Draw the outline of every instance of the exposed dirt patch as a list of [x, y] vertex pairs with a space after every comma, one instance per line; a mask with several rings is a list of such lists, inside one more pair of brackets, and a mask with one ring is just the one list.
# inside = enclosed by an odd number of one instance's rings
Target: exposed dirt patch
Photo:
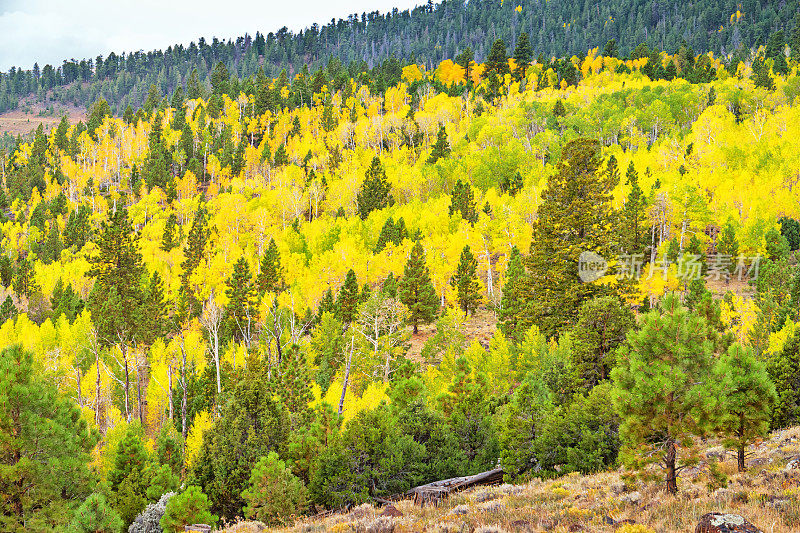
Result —
[[50, 131], [58, 125], [62, 117], [66, 115], [71, 124], [86, 120], [86, 109], [75, 106], [68, 106], [58, 103], [49, 103], [35, 102], [30, 99], [24, 99], [17, 109], [0, 114], [0, 135], [7, 133], [14, 135], [25, 135], [35, 130], [41, 123], [46, 131]]

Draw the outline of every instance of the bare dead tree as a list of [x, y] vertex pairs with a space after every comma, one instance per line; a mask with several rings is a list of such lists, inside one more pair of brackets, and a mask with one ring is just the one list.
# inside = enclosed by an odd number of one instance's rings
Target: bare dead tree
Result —
[[224, 314], [222, 308], [217, 305], [214, 299], [213, 289], [208, 299], [204, 304], [202, 313], [200, 319], [201, 324], [207, 329], [212, 341], [212, 356], [215, 363], [216, 369], [217, 395], [221, 394], [220, 352], [219, 349], [219, 332]]

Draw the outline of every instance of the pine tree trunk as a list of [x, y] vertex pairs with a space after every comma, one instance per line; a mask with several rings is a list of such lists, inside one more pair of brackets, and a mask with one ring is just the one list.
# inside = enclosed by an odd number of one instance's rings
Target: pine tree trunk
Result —
[[738, 472], [742, 473], [746, 471], [745, 460], [745, 446], [741, 442], [737, 450], [737, 460]]
[[740, 414], [740, 424], [737, 432], [737, 436], [739, 439], [739, 444], [737, 450], [737, 460], [738, 472], [742, 473], [746, 471], [745, 458], [745, 440], [744, 436], [745, 432], [745, 425], [744, 414]]
[[667, 444], [667, 449], [665, 459], [667, 473], [666, 474], [666, 489], [671, 494], [676, 494], [678, 490], [677, 487], [677, 475], [676, 466], [677, 452], [675, 442], [670, 438]]

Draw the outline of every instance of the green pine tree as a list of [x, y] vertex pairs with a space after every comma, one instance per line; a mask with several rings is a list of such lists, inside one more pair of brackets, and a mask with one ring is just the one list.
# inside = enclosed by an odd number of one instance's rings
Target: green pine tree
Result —
[[181, 264], [181, 298], [185, 300], [188, 311], [191, 317], [199, 317], [202, 308], [198, 298], [199, 288], [192, 284], [192, 276], [205, 257], [207, 240], [210, 234], [207, 223], [208, 214], [202, 202], [198, 207], [183, 250], [184, 259]]
[[526, 303], [523, 297], [523, 285], [525, 278], [525, 269], [522, 256], [515, 245], [511, 250], [506, 273], [506, 279], [502, 289], [501, 303], [498, 320], [498, 327], [505, 336], [515, 342], [519, 342], [526, 331], [520, 331], [518, 326], [522, 316], [525, 312]]
[[[677, 295], [671, 293], [664, 297], [658, 309], [649, 312], [643, 317], [637, 330], [629, 332], [617, 355], [617, 366], [612, 370], [614, 406], [621, 419], [620, 434], [627, 460], [631, 465], [642, 467], [649, 462], [660, 461], [664, 467], [667, 492], [677, 493], [678, 447], [691, 451], [694, 437], [705, 433], [708, 425], [712, 391], [708, 384], [713, 368], [713, 344], [708, 338], [707, 325], [704, 318], [682, 306]], [[686, 464], [690, 464], [693, 458], [689, 457]]]
[[729, 219], [726, 223], [721, 232], [717, 241], [716, 250], [718, 254], [729, 256], [735, 263], [735, 259], [739, 254], [739, 246], [736, 234], [736, 228], [733, 220]]
[[280, 255], [276, 244], [273, 237], [271, 238], [260, 264], [260, 271], [257, 280], [258, 291], [259, 295], [263, 295], [269, 292], [281, 292], [285, 287], [285, 283], [283, 275], [283, 268], [281, 264]]
[[471, 185], [458, 179], [451, 194], [451, 203], [449, 209], [449, 213], [451, 216], [455, 213], [459, 213], [463, 219], [473, 224], [478, 221], [478, 215], [476, 209], [476, 204], [474, 198], [474, 194]]
[[168, 252], [175, 248], [179, 243], [177, 242], [175, 233], [177, 224], [177, 216], [173, 211], [169, 216], [163, 232], [160, 248], [164, 251]]
[[0, 500], [0, 531], [28, 531], [35, 524], [35, 529], [53, 531], [62, 528], [70, 522], [70, 507], [72, 503], [88, 497], [97, 481], [89, 466], [92, 459], [90, 453], [99, 439], [97, 433], [90, 431], [75, 402], [62, 396], [53, 384], [41, 377], [41, 373], [35, 369], [33, 354], [16, 344], [0, 350], [0, 441], [4, 442], [0, 450], [0, 484], [3, 496]]
[[13, 280], [12, 285], [14, 292], [20, 296], [24, 296], [29, 298], [33, 295], [39, 293], [41, 289], [35, 279], [33, 266], [31, 261], [26, 256], [19, 261], [16, 274]]
[[68, 533], [117, 533], [123, 528], [123, 523], [119, 515], [108, 503], [104, 495], [100, 493], [92, 493], [76, 511], [67, 529]]
[[254, 467], [249, 481], [249, 485], [242, 495], [247, 504], [243, 511], [247, 518], [253, 519], [271, 526], [285, 524], [303, 513], [307, 505], [307, 494], [303, 482], [295, 476], [274, 451], [259, 460]]
[[579, 139], [568, 142], [564, 148], [555, 175], [548, 180], [533, 228], [533, 236], [529, 254], [525, 261], [528, 274], [525, 284], [524, 297], [528, 302], [528, 310], [518, 326], [524, 332], [534, 323], [546, 337], [556, 336], [560, 330], [574, 322], [581, 304], [593, 297], [614, 292], [612, 288], [597, 282], [584, 283], [579, 276], [579, 262], [582, 252], [592, 252], [606, 258], [612, 258], [616, 247], [613, 229], [614, 212], [611, 204], [612, 192], [616, 184], [614, 175], [598, 172], [600, 166], [598, 141]]
[[450, 281], [450, 284], [456, 289], [459, 306], [466, 316], [471, 312], [476, 310], [482, 299], [480, 292], [480, 283], [477, 277], [477, 260], [471, 252], [467, 244], [462, 251], [456, 271]]
[[522, 32], [519, 36], [515, 47], [513, 57], [516, 64], [514, 75], [518, 81], [524, 78], [533, 57], [533, 52], [527, 32]]
[[430, 273], [425, 261], [425, 253], [421, 242], [417, 241], [412, 249], [404, 268], [404, 272], [398, 287], [400, 301], [408, 308], [410, 313], [409, 320], [413, 326], [413, 332], [417, 335], [419, 324], [431, 324], [438, 314], [439, 306], [439, 301], [430, 278]]
[[228, 331], [236, 341], [242, 341], [250, 330], [255, 320], [255, 290], [249, 265], [244, 257], [240, 257], [234, 265], [232, 274], [226, 282], [226, 294], [229, 300], [225, 313]]
[[735, 343], [716, 362], [714, 369], [713, 385], [716, 391], [716, 400], [715, 425], [718, 431], [725, 439], [725, 445], [732, 447], [737, 451], [738, 472], [745, 472], [745, 452], [748, 444], [768, 433], [771, 410], [777, 399], [776, 391], [764, 364], [756, 358], [752, 348]]
[[386, 177], [385, 171], [379, 157], [375, 156], [372, 161], [370, 166], [365, 173], [365, 178], [360, 189], [357, 194], [357, 206], [359, 215], [364, 221], [372, 211], [382, 209], [394, 204], [394, 200], [390, 192], [391, 188]]
[[639, 184], [637, 172], [631, 160], [626, 173], [626, 185], [632, 187], [622, 208], [619, 236], [621, 248], [625, 253], [632, 254], [643, 253], [647, 242], [648, 220], [646, 209], [647, 200]]
[[443, 124], [440, 124], [436, 141], [432, 147], [431, 153], [427, 161], [428, 164], [435, 164], [439, 159], [446, 158], [451, 154], [451, 148], [448, 139], [446, 130]]
[[357, 317], [358, 309], [360, 302], [360, 293], [356, 275], [352, 268], [347, 273], [344, 283], [338, 292], [336, 303], [336, 316], [343, 324], [351, 324]]

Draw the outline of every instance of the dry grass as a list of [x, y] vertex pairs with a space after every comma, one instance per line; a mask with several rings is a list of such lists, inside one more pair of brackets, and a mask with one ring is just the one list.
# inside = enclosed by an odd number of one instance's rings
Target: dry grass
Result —
[[[623, 479], [624, 470], [585, 476], [572, 474], [550, 481], [533, 480], [525, 484], [482, 487], [454, 495], [436, 507], [417, 508], [411, 501], [401, 501], [395, 505], [404, 515], [396, 518], [380, 517], [381, 509], [367, 504], [358, 507], [347, 513], [300, 521], [291, 528], [273, 530], [302, 533], [320, 532], [389, 533], [417, 532], [478, 533], [524, 532], [550, 531], [557, 533], [569, 531], [639, 533], [693, 531], [699, 517], [706, 512], [721, 511], [740, 514], [768, 533], [800, 531], [800, 470], [786, 469], [787, 462], [800, 455], [800, 427], [774, 433], [770, 438], [751, 447], [752, 455], [748, 457], [748, 471], [742, 474], [736, 472], [735, 457], [710, 440], [706, 446], [706, 456], [725, 455], [719, 466], [729, 478], [728, 487], [712, 491], [708, 486], [710, 481], [706, 462], [686, 472], [679, 481], [680, 492], [676, 497], [665, 494], [658, 484]], [[636, 525], [621, 525], [624, 520], [634, 521]], [[253, 528], [227, 531], [259, 531]]]

